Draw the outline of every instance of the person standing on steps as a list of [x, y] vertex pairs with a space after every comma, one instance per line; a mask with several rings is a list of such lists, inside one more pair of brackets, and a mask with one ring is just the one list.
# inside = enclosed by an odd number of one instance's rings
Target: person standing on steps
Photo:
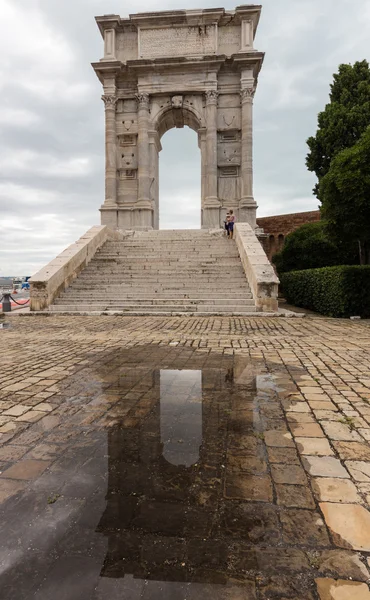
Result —
[[228, 227], [229, 223], [229, 211], [228, 213], [227, 211], [226, 216], [224, 223], [225, 233], [228, 238], [229, 236], [229, 231]]
[[228, 235], [229, 239], [233, 239], [233, 234], [235, 219], [235, 217], [232, 209], [230, 209], [228, 219]]

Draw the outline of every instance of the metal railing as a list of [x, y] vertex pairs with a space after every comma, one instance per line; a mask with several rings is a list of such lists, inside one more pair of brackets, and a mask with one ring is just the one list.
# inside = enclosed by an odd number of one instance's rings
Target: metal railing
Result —
[[24, 302], [17, 302], [12, 295], [8, 292], [4, 292], [2, 297], [0, 300], [0, 304], [2, 304], [2, 312], [11, 312], [12, 308], [11, 305], [11, 301], [20, 306], [25, 306], [30, 302], [30, 298]]

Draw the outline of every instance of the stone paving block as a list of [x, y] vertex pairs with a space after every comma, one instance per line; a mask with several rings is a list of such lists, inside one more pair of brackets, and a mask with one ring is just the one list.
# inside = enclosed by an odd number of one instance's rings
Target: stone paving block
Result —
[[295, 441], [297, 444], [298, 450], [301, 454], [305, 455], [318, 456], [330, 456], [334, 455], [334, 453], [330, 446], [328, 441], [324, 438], [314, 438], [296, 437]]
[[286, 415], [288, 422], [297, 423], [316, 423], [315, 418], [313, 414], [309, 413], [287, 412]]
[[315, 563], [319, 572], [327, 577], [333, 577], [336, 579], [352, 579], [356, 581], [367, 582], [369, 578], [369, 571], [365, 564], [361, 559], [361, 555], [347, 550], [336, 549], [334, 550], [324, 550], [318, 553], [315, 553]]
[[300, 466], [292, 465], [276, 464], [272, 464], [271, 469], [272, 477], [275, 483], [280, 484], [303, 485], [307, 484], [307, 478], [305, 474], [304, 469]]
[[5, 416], [11, 416], [18, 417], [29, 411], [31, 407], [27, 405], [19, 404], [17, 405], [12, 407], [7, 410], [3, 413]]
[[55, 445], [45, 444], [39, 444], [26, 454], [25, 457], [26, 459], [47, 460], [54, 459], [58, 455], [63, 453], [63, 447]]
[[324, 477], [328, 477], [349, 478], [349, 475], [345, 468], [343, 467], [338, 459], [331, 457], [327, 457], [305, 456], [302, 460], [304, 466], [307, 471], [311, 476]]
[[283, 530], [283, 539], [285, 543], [292, 545], [301, 545], [315, 547], [329, 546], [329, 539], [327, 534], [325, 525], [319, 513], [315, 511], [302, 510], [298, 509], [282, 509], [280, 514]]
[[370, 461], [370, 445], [363, 442], [362, 443], [356, 442], [335, 442], [334, 440], [333, 445], [342, 460]]
[[267, 446], [272, 447], [279, 447], [296, 448], [293, 441], [292, 436], [288, 431], [278, 431], [272, 430], [274, 431], [266, 431], [264, 434], [264, 440]]
[[257, 558], [257, 566], [260, 571], [277, 574], [287, 571], [300, 573], [301, 572], [308, 571], [310, 568], [309, 562], [306, 555], [303, 551], [289, 548], [287, 549], [279, 548], [279, 550], [272, 548], [256, 548], [255, 550]]
[[307, 486], [303, 485], [296, 485], [276, 484], [275, 488], [277, 495], [277, 505], [294, 508], [300, 508], [315, 509], [315, 503], [311, 492]]
[[275, 507], [270, 506], [259, 503], [240, 503], [236, 504], [228, 501], [223, 510], [222, 526], [230, 537], [234, 540], [245, 540], [248, 545], [254, 544], [275, 546], [281, 542], [280, 526], [279, 524], [278, 513]]
[[322, 421], [321, 424], [326, 434], [331, 440], [342, 441], [361, 441], [361, 438], [357, 432], [351, 431], [349, 427], [343, 423], [338, 422], [326, 421]]
[[362, 427], [358, 428], [358, 432], [366, 441], [370, 442], [370, 430], [369, 428], [365, 428]]
[[28, 449], [23, 446], [9, 445], [0, 447], [0, 460], [6, 462], [13, 462], [24, 456]]
[[323, 579], [316, 579], [318, 593], [321, 600], [370, 600], [370, 592], [368, 586], [364, 583], [343, 580]]
[[[266, 577], [259, 586], [260, 600], [284, 599], [295, 600], [314, 600], [314, 592], [306, 586], [302, 586], [302, 577], [293, 578], [295, 577], [278, 574]], [[242, 600], [249, 600], [248, 596], [247, 599]]]
[[285, 411], [288, 412], [307, 413], [311, 413], [310, 407], [308, 403], [304, 402], [295, 402], [291, 400], [284, 400], [282, 403]]
[[355, 550], [370, 552], [370, 513], [362, 506], [355, 504], [346, 504], [328, 503], [324, 502], [319, 504], [322, 511], [327, 525], [333, 537], [335, 543], [338, 547], [347, 548], [351, 548]]
[[0, 477], [0, 504], [12, 496], [15, 496], [19, 492], [25, 488], [26, 482], [13, 480], [11, 479], [7, 479]]
[[336, 421], [338, 418], [338, 412], [331, 411], [327, 410], [317, 409], [313, 409], [313, 413], [314, 413], [316, 419], [321, 422], [327, 420], [332, 421]]
[[299, 457], [295, 449], [290, 448], [267, 447], [268, 458], [271, 463], [280, 463], [296, 465], [300, 465]]
[[316, 410], [320, 410], [337, 412], [338, 410], [334, 404], [330, 402], [311, 400], [308, 399], [308, 402], [311, 408]]
[[346, 461], [345, 463], [346, 467], [349, 471], [354, 480], [360, 482], [370, 482], [370, 463], [362, 461]]
[[46, 413], [39, 411], [34, 411], [32, 410], [25, 413], [19, 417], [17, 417], [17, 421], [22, 422], [33, 423], [38, 421], [44, 417]]
[[314, 438], [325, 437], [323, 432], [319, 424], [315, 423], [311, 424], [311, 423], [291, 424], [290, 425], [292, 433], [295, 438], [310, 438], [308, 437]]
[[357, 492], [356, 486], [348, 479], [332, 478], [319, 477], [312, 480], [313, 489], [317, 499], [320, 501], [350, 503], [361, 503], [361, 499]]
[[9, 468], [0, 475], [0, 481], [2, 477], [10, 479], [23, 480], [30, 480], [35, 479], [41, 475], [49, 465], [50, 463], [46, 461], [34, 460], [22, 460]]
[[247, 475], [243, 477], [231, 475], [227, 477], [225, 485], [225, 497], [228, 498], [238, 499], [252, 501], [271, 502], [273, 497], [271, 479], [267, 476], [259, 476]]
[[311, 387], [300, 387], [300, 390], [302, 394], [319, 394], [323, 393], [319, 385], [318, 384], [314, 386], [312, 384]]
[[245, 456], [247, 457], [239, 456], [233, 456], [229, 454], [227, 456], [227, 470], [230, 472], [239, 472], [239, 471], [252, 474], [263, 473], [267, 471], [267, 466], [266, 462], [257, 456]]

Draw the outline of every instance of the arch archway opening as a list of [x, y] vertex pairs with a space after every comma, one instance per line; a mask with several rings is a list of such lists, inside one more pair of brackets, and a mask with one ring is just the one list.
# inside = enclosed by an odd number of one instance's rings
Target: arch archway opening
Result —
[[201, 225], [201, 154], [198, 145], [198, 134], [186, 124], [183, 128], [173, 128], [164, 133], [161, 139], [162, 149], [159, 155], [159, 229], [199, 229]]

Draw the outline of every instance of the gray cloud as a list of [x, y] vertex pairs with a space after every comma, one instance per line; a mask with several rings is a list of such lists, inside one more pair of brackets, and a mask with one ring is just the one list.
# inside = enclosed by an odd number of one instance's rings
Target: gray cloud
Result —
[[[0, 28], [0, 187], [0, 274], [32, 274], [99, 220], [98, 210], [103, 201], [104, 187], [104, 114], [100, 97], [102, 88], [89, 64], [102, 56], [102, 42], [93, 17], [102, 14], [183, 8], [184, 1], [147, 2], [104, 0], [3, 0]], [[267, 52], [255, 101], [255, 191], [260, 216], [317, 208], [317, 200], [310, 194], [315, 180], [305, 167], [306, 138], [315, 131], [317, 114], [327, 102], [331, 78], [340, 63], [361, 60], [367, 56], [370, 9], [367, 0], [265, 0], [256, 47]], [[171, 130], [162, 138], [163, 150], [160, 158], [161, 180], [161, 227], [199, 227], [200, 189], [200, 157], [195, 132], [187, 130]], [[198, 8], [199, 0], [186, 3], [188, 8]], [[203, 7], [214, 7], [214, 0], [204, 0]], [[225, 8], [234, 8], [234, 3], [226, 2]]]

